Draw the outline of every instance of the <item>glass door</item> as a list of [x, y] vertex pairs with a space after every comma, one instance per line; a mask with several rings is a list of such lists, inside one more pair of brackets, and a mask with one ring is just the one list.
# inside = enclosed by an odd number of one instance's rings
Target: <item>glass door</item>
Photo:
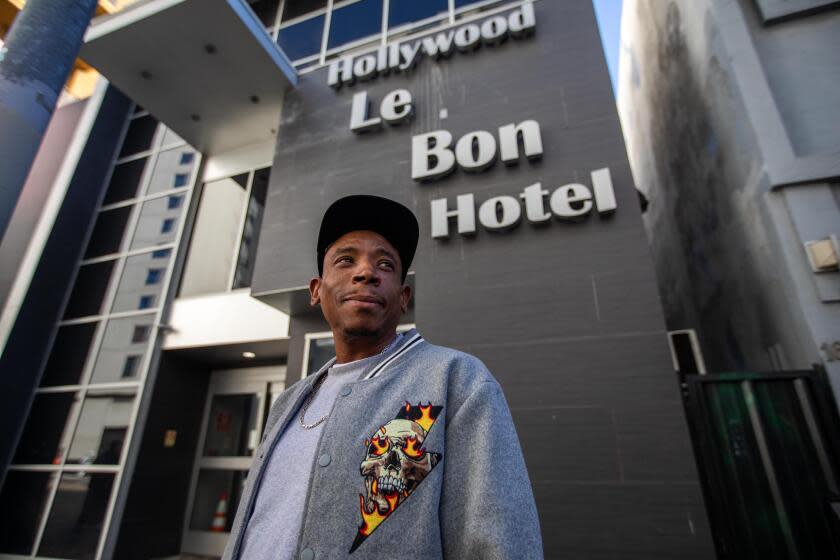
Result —
[[221, 556], [225, 546], [253, 456], [260, 442], [265, 419], [270, 405], [284, 388], [285, 366], [219, 371], [213, 373], [204, 414], [203, 432], [195, 464], [182, 548], [184, 552], [210, 556]]

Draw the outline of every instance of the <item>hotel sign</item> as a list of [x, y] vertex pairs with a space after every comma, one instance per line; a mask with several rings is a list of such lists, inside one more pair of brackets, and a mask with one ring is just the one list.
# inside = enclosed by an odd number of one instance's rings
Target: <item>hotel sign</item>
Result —
[[[496, 195], [479, 204], [477, 214], [474, 194], [458, 195], [452, 206], [446, 198], [431, 199], [432, 238], [442, 239], [450, 237], [450, 220], [455, 222], [457, 232], [462, 235], [476, 234], [476, 221], [489, 231], [500, 231], [515, 228], [524, 216], [532, 224], [546, 223], [553, 217], [562, 220], [580, 220], [595, 210], [601, 216], [616, 211], [616, 200], [609, 168], [591, 171], [591, 186], [577, 183], [559, 186], [551, 192], [539, 182], [523, 188], [517, 195]], [[479, 130], [467, 133], [456, 141], [448, 130], [437, 130], [413, 136], [411, 143], [411, 177], [414, 181], [426, 183], [443, 179], [458, 169], [467, 173], [480, 173], [493, 167], [500, 159], [507, 166], [517, 166], [524, 155], [529, 162], [542, 158], [544, 150], [540, 125], [535, 119], [494, 127], [494, 132]], [[332, 63], [328, 73], [328, 84], [334, 88], [372, 79], [384, 73], [409, 71], [416, 65], [421, 54], [437, 59], [478, 48], [482, 44], [496, 45], [510, 36], [518, 39], [533, 34], [536, 24], [533, 3], [526, 2], [506, 16], [493, 16], [479, 23], [470, 23], [414, 42], [382, 46], [376, 53], [345, 57]], [[417, 110], [411, 92], [405, 89], [396, 89], [385, 95], [379, 105], [378, 114], [371, 114], [368, 91], [360, 91], [353, 96], [349, 128], [356, 134], [376, 132], [385, 125], [398, 126], [411, 120]]]

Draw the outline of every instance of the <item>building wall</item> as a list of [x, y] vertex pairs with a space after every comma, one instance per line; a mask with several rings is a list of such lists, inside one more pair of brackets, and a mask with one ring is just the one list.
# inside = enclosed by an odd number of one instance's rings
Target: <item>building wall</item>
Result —
[[72, 179], [67, 189], [62, 206], [48, 239], [14, 325], [0, 357], [0, 368], [3, 372], [0, 408], [5, 429], [0, 437], [0, 463], [4, 472], [18, 439], [41, 371], [54, 336], [55, 323], [59, 320], [66, 300], [66, 280], [73, 275], [88, 235], [90, 222], [105, 185], [105, 178], [124, 127], [124, 121], [130, 102], [117, 90], [109, 90], [106, 94]]
[[[592, 8], [589, 2], [536, 2], [537, 35], [441, 59], [423, 58], [412, 72], [387, 75], [334, 90], [327, 85], [328, 68], [306, 73], [285, 101], [253, 285], [253, 294], [271, 299], [281, 290], [300, 291], [316, 273], [314, 246], [321, 215], [330, 203], [344, 194], [361, 193], [389, 196], [413, 208], [420, 222], [420, 241], [415, 262], [415, 323], [429, 341], [474, 353], [487, 364], [504, 388], [520, 436], [539, 509], [547, 557], [710, 558], [713, 552], [676, 380], [672, 369], [654, 275]], [[430, 200], [445, 197], [451, 210], [457, 195], [474, 193], [477, 204], [499, 194], [517, 197], [523, 188], [539, 181], [550, 191], [570, 182], [590, 183], [590, 171], [609, 166], [619, 204], [613, 217], [592, 216], [577, 222], [552, 221], [539, 227], [525, 221], [509, 231], [495, 234], [479, 227], [474, 237], [452, 233], [447, 241], [431, 239]], [[541, 127], [545, 153], [541, 161], [508, 167], [500, 163], [480, 173], [455, 172], [440, 181], [418, 184], [411, 180], [411, 136], [439, 129], [450, 130], [456, 139], [473, 130], [496, 132], [500, 126], [535, 118]], [[353, 94], [367, 90], [374, 115], [385, 94], [400, 87], [414, 95], [416, 115], [410, 124], [357, 135], [349, 127]], [[317, 319], [291, 317], [289, 371], [294, 373], [302, 329], [324, 329]]]
[[837, 49], [840, 10], [794, 15], [782, 22], [764, 23], [757, 2], [683, 1], [656, 2], [633, 0], [624, 4], [619, 95], [619, 107], [635, 181], [650, 201], [644, 219], [652, 249], [669, 329], [696, 328], [709, 371], [803, 369], [824, 361], [837, 392], [840, 369], [820, 347], [840, 340], [840, 284], [837, 272], [812, 273], [802, 244], [837, 233], [840, 220], [836, 181], [840, 171], [840, 137], [836, 111], [830, 108], [840, 75], [828, 52]]

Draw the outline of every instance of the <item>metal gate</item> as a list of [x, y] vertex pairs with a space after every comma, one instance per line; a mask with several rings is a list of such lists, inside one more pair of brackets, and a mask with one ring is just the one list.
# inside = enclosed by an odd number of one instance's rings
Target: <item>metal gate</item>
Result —
[[837, 410], [823, 370], [759, 373], [743, 372], [701, 375], [681, 374], [684, 401], [719, 559], [798, 559], [802, 560], [840, 558], [840, 499]]

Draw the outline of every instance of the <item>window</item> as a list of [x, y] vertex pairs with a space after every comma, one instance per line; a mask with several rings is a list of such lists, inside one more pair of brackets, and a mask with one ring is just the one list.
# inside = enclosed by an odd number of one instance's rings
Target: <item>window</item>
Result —
[[126, 357], [121, 376], [123, 378], [129, 378], [134, 377], [137, 373], [138, 367], [140, 362], [141, 356], [137, 355], [131, 355]]
[[140, 343], [145, 342], [149, 339], [150, 325], [136, 325], [133, 330], [131, 340], [132, 343]]
[[174, 179], [173, 188], [183, 187], [187, 185], [189, 180], [189, 175], [187, 174], [179, 173], [174, 175]]
[[84, 257], [88, 259], [118, 252], [127, 226], [132, 207], [127, 206], [101, 212], [98, 216], [89, 242]]
[[96, 330], [98, 323], [93, 322], [73, 325], [66, 325], [59, 328], [40, 384], [42, 387], [68, 385], [73, 385], [79, 383]]
[[184, 152], [181, 154], [180, 161], [180, 165], [184, 165], [191, 164], [194, 160], [194, 153], [192, 152]]
[[145, 283], [147, 285], [151, 285], [159, 283], [162, 277], [162, 272], [163, 274], [164, 269], [154, 268], [156, 269], [150, 269], [148, 270]]
[[275, 18], [278, 4], [278, 0], [247, 0], [248, 4], [265, 27], [270, 27], [274, 25]]
[[138, 117], [131, 120], [122, 147], [119, 157], [125, 157], [137, 153], [149, 150], [151, 146], [158, 124], [157, 120], [147, 114], [146, 116]]
[[176, 209], [180, 208], [184, 198], [183, 196], [169, 196], [168, 201], [167, 208], [171, 210], [172, 209]]
[[175, 222], [174, 218], [167, 218], [162, 221], [160, 233], [169, 233], [173, 230]]
[[388, 24], [390, 28], [429, 18], [438, 15], [446, 15], [448, 11], [448, 0], [426, 0], [422, 2], [418, 2], [415, 0], [390, 0]]
[[169, 249], [164, 249], [160, 250], [156, 250], [151, 253], [151, 257], [155, 259], [166, 258], [168, 258], [170, 254], [171, 250]]
[[121, 201], [133, 198], [137, 195], [143, 173], [147, 164], [148, 158], [141, 158], [122, 163], [115, 166], [110, 179], [108, 188], [105, 197], [103, 201], [103, 205], [113, 204]]
[[233, 284], [234, 289], [250, 286], [253, 273], [255, 258], [267, 193], [270, 168], [265, 168], [255, 172], [253, 177], [244, 226], [242, 233]]
[[382, 21], [382, 0], [362, 0], [333, 10], [330, 28], [328, 47], [330, 49], [370, 36], [374, 36], [381, 31]]
[[283, 9], [282, 20], [285, 21], [325, 8], [327, 4], [327, 0], [286, 0]]
[[278, 44], [291, 60], [296, 60], [320, 53], [325, 17], [323, 14], [280, 29], [278, 37]]
[[155, 297], [152, 295], [142, 295], [139, 299], [138, 308], [139, 310], [151, 308], [155, 302]]
[[87, 264], [80, 267], [77, 277], [66, 308], [64, 318], [70, 319], [101, 314], [102, 309], [115, 261], [109, 261]]

